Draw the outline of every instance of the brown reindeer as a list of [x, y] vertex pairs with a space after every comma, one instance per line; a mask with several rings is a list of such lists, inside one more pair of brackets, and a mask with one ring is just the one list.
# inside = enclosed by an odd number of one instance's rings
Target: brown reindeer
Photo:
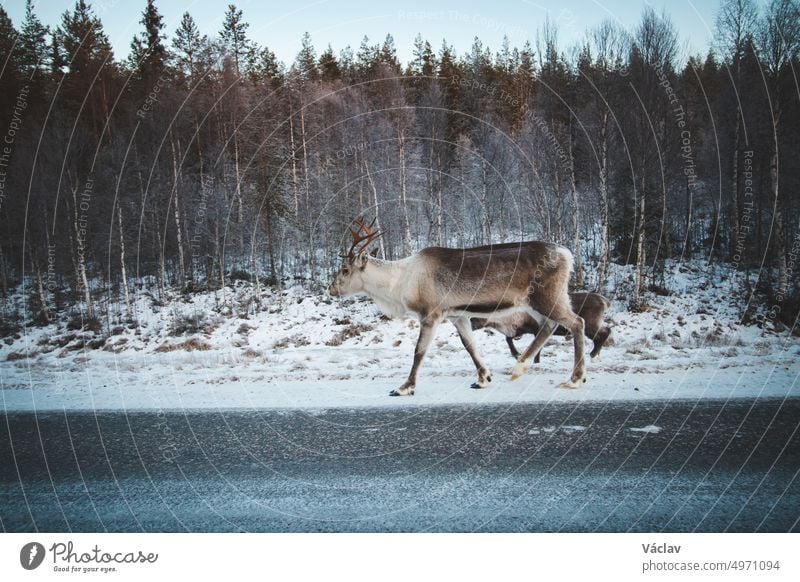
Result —
[[562, 325], [573, 333], [575, 354], [573, 370], [569, 380], [559, 386], [575, 388], [585, 382], [584, 349], [584, 320], [572, 311], [567, 291], [573, 260], [572, 254], [565, 248], [553, 243], [534, 241], [489, 246], [474, 249], [426, 248], [411, 256], [397, 261], [382, 260], [368, 254], [365, 249], [381, 234], [359, 219], [357, 231], [351, 229], [353, 243], [328, 290], [332, 296], [363, 294], [372, 298], [384, 313], [391, 316], [413, 315], [420, 320], [420, 331], [408, 380], [390, 393], [397, 396], [414, 394], [419, 367], [440, 323], [446, 318], [452, 321], [465, 348], [476, 366], [478, 378], [475, 387], [485, 387], [492, 381], [490, 372], [477, 352], [469, 320], [474, 317], [501, 317], [523, 311], [540, 322], [540, 332], [518, 360], [510, 378], [515, 381], [530, 368], [530, 362], [550, 336], [556, 325]]
[[[611, 329], [604, 322], [604, 315], [610, 304], [608, 300], [600, 294], [588, 292], [569, 293], [572, 308], [574, 312], [585, 320], [585, 336], [593, 341], [593, 348], [590, 354], [592, 360], [597, 359], [601, 350], [611, 333]], [[513, 340], [525, 334], [539, 334], [540, 327], [537, 321], [526, 313], [519, 313], [496, 319], [476, 318], [471, 320], [472, 329], [477, 330], [486, 327], [494, 329], [505, 335], [512, 357], [518, 358], [520, 354], [517, 350]], [[559, 325], [553, 333], [555, 335], [565, 335], [569, 332]], [[541, 352], [534, 357], [534, 363], [539, 363]]]

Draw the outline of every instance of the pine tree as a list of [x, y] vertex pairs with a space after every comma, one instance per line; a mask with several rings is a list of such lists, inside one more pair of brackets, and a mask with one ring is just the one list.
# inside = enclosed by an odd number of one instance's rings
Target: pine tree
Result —
[[356, 70], [354, 54], [352, 49], [349, 45], [340, 51], [339, 55], [338, 64], [341, 75], [349, 84], [355, 82], [356, 76]]
[[301, 49], [296, 58], [295, 65], [297, 73], [302, 81], [308, 81], [315, 82], [319, 77], [319, 71], [317, 67], [317, 61], [316, 52], [312, 43], [309, 33], [305, 32], [302, 37], [301, 44]]
[[176, 68], [188, 79], [192, 81], [202, 73], [210, 58], [210, 50], [208, 37], [201, 34], [192, 16], [187, 12], [182, 15], [180, 24], [173, 37], [172, 45], [174, 50], [172, 56]]
[[103, 29], [101, 22], [84, 0], [78, 0], [72, 12], [65, 12], [62, 16], [62, 22], [57, 33], [64, 51], [70, 75], [76, 78], [95, 74], [100, 66], [112, 66], [113, 53], [108, 38]]
[[393, 37], [391, 34], [387, 34], [379, 53], [379, 62], [389, 68], [393, 73], [400, 74], [401, 70], [400, 64], [397, 58], [396, 49]]
[[249, 27], [248, 23], [243, 21], [243, 15], [242, 10], [238, 9], [235, 5], [230, 4], [224, 18], [223, 27], [220, 33], [220, 38], [227, 55], [232, 61], [236, 75], [240, 75], [246, 62], [248, 55], [252, 49], [251, 44], [245, 33]]
[[284, 73], [283, 65], [278, 60], [275, 54], [268, 47], [263, 47], [252, 50], [252, 58], [248, 65], [248, 72], [253, 83], [265, 82], [275, 87], [279, 86], [283, 79]]
[[418, 34], [415, 38], [414, 43], [413, 58], [410, 65], [412, 75], [427, 77], [431, 77], [435, 74], [437, 65], [436, 57], [429, 42], [422, 39], [421, 35]]
[[368, 36], [365, 35], [363, 38], [356, 56], [356, 66], [358, 74], [360, 78], [367, 78], [372, 75], [378, 62], [379, 56], [379, 49], [378, 45], [370, 45]]
[[443, 40], [438, 59], [439, 63], [438, 76], [443, 88], [445, 108], [450, 111], [445, 138], [449, 143], [456, 143], [459, 136], [466, 131], [466, 119], [463, 114], [463, 92], [459, 82], [463, 77], [463, 70], [456, 61], [456, 56], [452, 47]]
[[115, 70], [111, 46], [100, 20], [84, 0], [77, 0], [73, 12], [65, 12], [62, 16], [62, 21], [56, 33], [64, 59], [66, 71], [66, 84], [63, 93], [68, 109], [76, 111], [84, 110], [88, 90], [93, 96], [88, 102], [95, 134], [101, 132], [110, 107], [107, 83]]

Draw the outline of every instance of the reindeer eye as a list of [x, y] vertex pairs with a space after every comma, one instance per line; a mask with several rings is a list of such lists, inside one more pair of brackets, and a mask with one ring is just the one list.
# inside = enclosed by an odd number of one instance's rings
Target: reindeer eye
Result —
[[342, 273], [345, 275], [349, 274], [350, 270], [350, 268], [348, 267], [343, 267], [342, 269]]

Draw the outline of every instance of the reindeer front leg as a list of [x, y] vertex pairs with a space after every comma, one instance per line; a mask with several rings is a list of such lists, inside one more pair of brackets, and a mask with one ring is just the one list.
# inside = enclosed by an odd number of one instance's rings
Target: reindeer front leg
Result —
[[438, 314], [434, 316], [426, 316], [420, 319], [421, 327], [419, 337], [416, 345], [412, 367], [410, 374], [406, 382], [398, 388], [390, 392], [390, 396], [398, 396], [413, 395], [415, 391], [417, 374], [420, 365], [440, 323], [442, 320], [442, 316]]
[[484, 388], [488, 386], [491, 381], [491, 374], [478, 353], [475, 344], [470, 322], [468, 318], [459, 318], [452, 321], [457, 330], [462, 343], [475, 364], [478, 375], [478, 381], [472, 386], [475, 388]]

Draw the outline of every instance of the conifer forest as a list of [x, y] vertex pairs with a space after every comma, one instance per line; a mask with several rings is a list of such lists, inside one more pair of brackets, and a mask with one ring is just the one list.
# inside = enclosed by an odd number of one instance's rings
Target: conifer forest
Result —
[[796, 326], [800, 294], [800, 18], [797, 0], [722, 0], [717, 11], [713, 42], [706, 53], [681, 58], [681, 37], [668, 12], [644, 8], [635, 27], [627, 29], [608, 19], [585, 31], [581, 43], [561, 43], [557, 23], [543, 18], [528, 42], [489, 47], [477, 36], [471, 47], [454, 47], [445, 40], [416, 37], [410, 61], [400, 61], [393, 37], [353, 39], [352, 46], [333, 47], [307, 34], [297, 39], [297, 57], [282, 63], [269, 48], [269, 39], [251, 36], [246, 9], [220, 6], [225, 22], [216, 34], [203, 34], [189, 11], [175, 30], [166, 30], [157, 0], [141, 0], [141, 22], [125, 59], [117, 57], [92, 3], [80, 0], [56, 24], [44, 25], [30, 0], [23, 21], [15, 24], [0, 7], [0, 296], [24, 293], [24, 304], [6, 302], [1, 316], [4, 336], [26, 325], [46, 324], [66, 311], [103, 326], [109, 317], [129, 313], [136, 294], [195, 293], [247, 281], [255, 289], [300, 284], [322, 294], [349, 243], [348, 227], [356, 217], [374, 218], [381, 231], [378, 256], [396, 260], [430, 245], [460, 247], [533, 239], [559, 242], [576, 255], [573, 288], [606, 291], [614, 265], [627, 266], [628, 280], [623, 281], [631, 310], [646, 310], [649, 296], [664, 292], [664, 268], [672, 261], [701, 261], [710, 268], [726, 263], [741, 281], [743, 321], [761, 309], [774, 325]]

